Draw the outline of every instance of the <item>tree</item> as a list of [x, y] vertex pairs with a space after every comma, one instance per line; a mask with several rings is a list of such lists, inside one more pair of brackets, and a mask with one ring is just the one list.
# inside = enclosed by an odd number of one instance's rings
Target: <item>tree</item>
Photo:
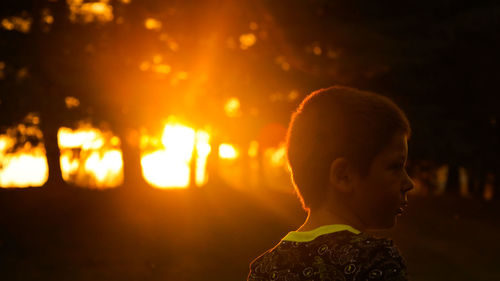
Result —
[[[357, 1], [287, 1], [287, 10], [277, 1], [131, 1], [96, 2], [60, 1], [2, 1], [1, 17], [21, 16], [33, 18], [29, 33], [0, 30], [0, 49], [6, 56], [5, 79], [1, 81], [0, 103], [3, 124], [10, 124], [28, 112], [35, 111], [40, 114], [51, 170], [58, 170], [57, 128], [84, 116], [91, 118], [97, 123], [105, 119], [122, 139], [127, 177], [140, 179], [139, 149], [126, 140], [142, 126], [158, 131], [163, 119], [172, 114], [182, 115], [198, 125], [211, 124], [216, 132], [222, 132], [244, 144], [271, 122], [287, 124], [290, 112], [301, 98], [314, 89], [335, 84], [344, 84], [383, 93], [392, 97], [408, 111], [416, 129], [414, 144], [423, 153], [441, 139], [445, 148], [456, 147], [447, 151], [437, 149], [425, 156], [449, 159], [459, 151], [478, 146], [472, 138], [464, 144], [457, 143], [457, 132], [477, 127], [477, 122], [498, 118], [493, 105], [499, 99], [489, 94], [498, 76], [494, 59], [498, 46], [493, 23], [500, 7], [493, 3], [450, 4], [446, 1], [426, 1], [405, 5], [396, 2], [372, 3]], [[221, 109], [229, 97], [238, 97], [241, 102], [242, 118], [228, 118]], [[82, 101], [79, 110], [70, 112], [65, 108], [64, 99], [68, 94]], [[485, 117], [473, 122], [459, 113], [472, 111]], [[30, 72], [27, 79], [14, 78], [24, 66]], [[439, 130], [452, 122], [458, 126], [451, 130]], [[62, 180], [52, 173], [48, 185]], [[486, 71], [473, 73], [469, 70], [477, 67]], [[482, 94], [472, 95], [477, 90]]]

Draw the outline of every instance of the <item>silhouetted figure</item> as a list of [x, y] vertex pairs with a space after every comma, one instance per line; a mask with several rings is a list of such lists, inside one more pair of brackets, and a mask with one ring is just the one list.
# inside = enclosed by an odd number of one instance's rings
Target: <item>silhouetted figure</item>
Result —
[[413, 188], [413, 183], [406, 172], [407, 140], [411, 131], [409, 123], [403, 111], [388, 98], [372, 93], [345, 87], [332, 87], [314, 92], [305, 98], [292, 117], [287, 136], [287, 154], [295, 189], [304, 209], [309, 213], [306, 221], [298, 230], [289, 232], [277, 245], [250, 263], [249, 281], [264, 280], [408, 280], [405, 262], [391, 240], [371, 237], [363, 232], [368, 229], [384, 229], [394, 227], [397, 216], [402, 213], [407, 203], [407, 192]]

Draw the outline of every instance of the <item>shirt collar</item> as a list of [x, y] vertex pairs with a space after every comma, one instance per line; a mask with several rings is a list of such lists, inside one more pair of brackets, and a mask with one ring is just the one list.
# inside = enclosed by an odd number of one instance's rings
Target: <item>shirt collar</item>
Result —
[[287, 234], [282, 240], [286, 241], [297, 242], [308, 242], [313, 240], [321, 235], [342, 231], [346, 230], [359, 235], [360, 231], [355, 229], [348, 225], [340, 224], [334, 224], [332, 225], [325, 225], [309, 231], [292, 231]]

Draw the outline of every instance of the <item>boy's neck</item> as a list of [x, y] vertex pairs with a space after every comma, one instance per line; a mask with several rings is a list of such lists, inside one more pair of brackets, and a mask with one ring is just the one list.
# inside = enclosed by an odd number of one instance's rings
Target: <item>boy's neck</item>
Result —
[[309, 231], [325, 225], [340, 224], [348, 225], [363, 232], [365, 228], [363, 223], [353, 214], [349, 212], [343, 212], [340, 210], [330, 210], [323, 208], [315, 210], [309, 211], [308, 216], [305, 222], [297, 231]]

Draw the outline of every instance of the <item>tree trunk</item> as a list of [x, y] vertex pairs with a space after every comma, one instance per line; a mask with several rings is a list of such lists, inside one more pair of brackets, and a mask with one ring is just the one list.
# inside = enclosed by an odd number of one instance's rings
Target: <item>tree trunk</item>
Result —
[[121, 146], [123, 158], [123, 168], [124, 178], [123, 187], [127, 189], [135, 189], [143, 187], [147, 185], [143, 177], [140, 159], [140, 149], [138, 143], [136, 143], [127, 139], [127, 136], [125, 131], [117, 133], [121, 141]]
[[211, 143], [211, 152], [208, 156], [207, 161], [207, 169], [208, 183], [212, 186], [216, 185], [214, 186], [220, 185], [221, 179], [219, 173], [219, 167], [220, 169], [218, 153], [218, 148], [220, 144], [220, 140], [215, 137], [214, 137]]
[[49, 171], [48, 172], [48, 179], [44, 186], [50, 188], [59, 188], [65, 185], [61, 172], [60, 159], [60, 151], [58, 145], [57, 136], [57, 132], [58, 128], [54, 124], [50, 124], [50, 119], [45, 114], [41, 114], [41, 129], [43, 134]]

